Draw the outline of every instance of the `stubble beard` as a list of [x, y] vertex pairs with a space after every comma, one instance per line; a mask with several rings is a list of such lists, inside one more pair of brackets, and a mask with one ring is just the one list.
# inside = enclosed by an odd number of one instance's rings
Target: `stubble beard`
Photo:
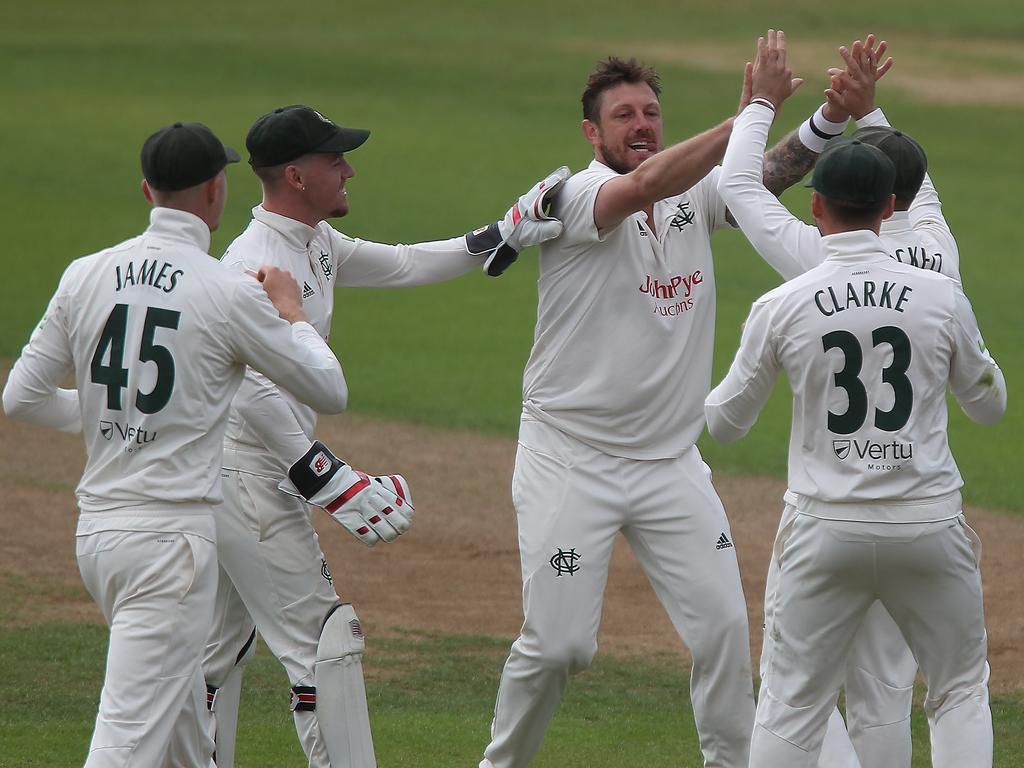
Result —
[[[601, 143], [600, 148], [604, 164], [620, 175], [625, 175], [636, 169], [643, 161], [632, 164], [626, 161], [624, 157], [607, 145]], [[649, 156], [653, 156], [654, 152]]]

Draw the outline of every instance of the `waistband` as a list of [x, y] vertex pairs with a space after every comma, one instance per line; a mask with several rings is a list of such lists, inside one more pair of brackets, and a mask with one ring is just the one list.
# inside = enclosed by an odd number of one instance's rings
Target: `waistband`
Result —
[[820, 500], [787, 490], [784, 495], [785, 502], [796, 508], [799, 513], [826, 520], [899, 524], [937, 522], [957, 518], [962, 512], [962, 497], [959, 490], [935, 497], [921, 499], [842, 502]]

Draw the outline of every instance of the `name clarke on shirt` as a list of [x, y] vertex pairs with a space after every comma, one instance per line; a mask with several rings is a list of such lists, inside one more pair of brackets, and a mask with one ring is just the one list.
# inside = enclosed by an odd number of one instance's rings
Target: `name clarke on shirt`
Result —
[[[874, 307], [889, 309], [903, 313], [903, 307], [913, 289], [909, 286], [896, 284], [885, 280], [879, 287], [874, 281], [865, 280], [856, 286], [852, 281], [847, 283], [845, 294], [840, 290], [838, 294], [832, 286], [817, 290], [814, 295], [814, 301], [821, 314], [830, 316], [851, 308]], [[893, 293], [899, 288], [898, 296], [894, 300]]]

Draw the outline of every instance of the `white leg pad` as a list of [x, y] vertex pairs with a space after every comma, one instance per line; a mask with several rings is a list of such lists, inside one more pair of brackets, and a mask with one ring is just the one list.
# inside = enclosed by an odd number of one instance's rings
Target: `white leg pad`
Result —
[[361, 625], [351, 605], [344, 603], [330, 614], [324, 625], [318, 645], [314, 674], [316, 690], [316, 709], [321, 735], [333, 768], [376, 768], [362, 669], [362, 657], [365, 646]]
[[220, 687], [215, 689], [208, 688], [208, 706], [212, 716], [216, 746], [215, 754], [217, 768], [234, 768], [235, 752], [242, 683], [245, 666], [255, 653], [256, 643], [256, 633], [254, 629], [242, 653]]

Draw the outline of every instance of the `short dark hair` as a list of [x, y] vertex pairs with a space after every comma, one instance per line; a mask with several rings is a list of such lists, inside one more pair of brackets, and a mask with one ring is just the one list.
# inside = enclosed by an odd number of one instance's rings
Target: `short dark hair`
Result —
[[597, 123], [600, 110], [600, 98], [604, 91], [623, 83], [646, 83], [660, 101], [661, 88], [659, 75], [654, 68], [638, 62], [636, 58], [625, 60], [615, 56], [611, 56], [599, 62], [589, 76], [581, 98], [584, 118]]
[[877, 203], [862, 205], [852, 204], [826, 197], [819, 193], [822, 203], [832, 219], [837, 223], [852, 230], [857, 229], [869, 229], [876, 226], [889, 201], [888, 197]]

